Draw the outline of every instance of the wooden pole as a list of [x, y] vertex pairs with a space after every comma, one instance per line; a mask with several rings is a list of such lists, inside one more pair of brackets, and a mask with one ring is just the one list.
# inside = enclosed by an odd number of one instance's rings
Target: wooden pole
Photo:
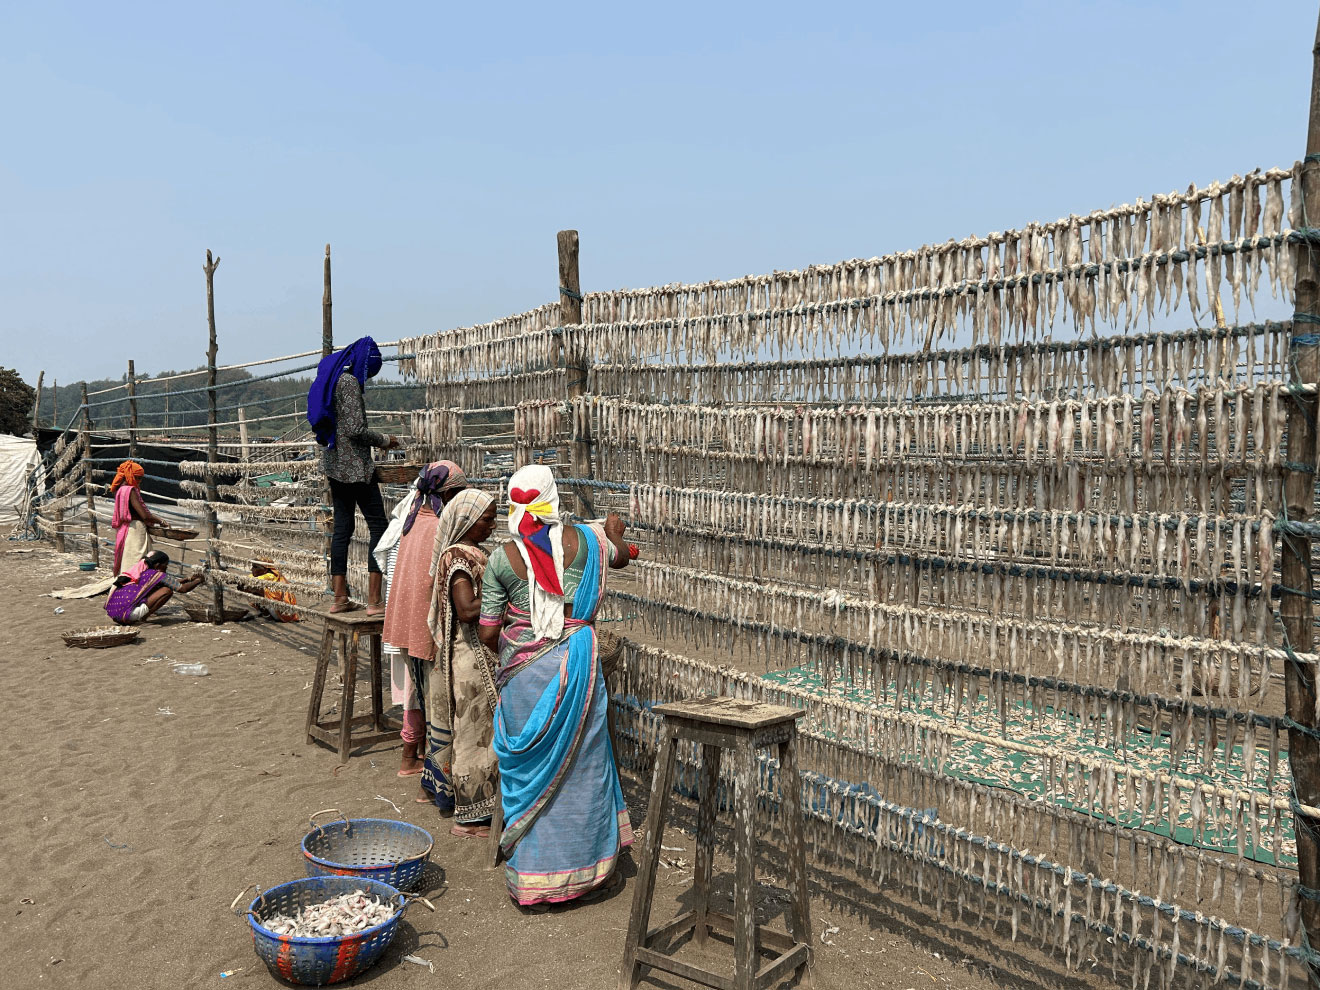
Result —
[[128, 437], [129, 457], [134, 458], [138, 457], [137, 440], [138, 410], [136, 395], [135, 367], [133, 358], [128, 360], [128, 381], [127, 385], [129, 409], [129, 430]]
[[[557, 233], [558, 265], [561, 327], [579, 324], [582, 318], [582, 302], [579, 267], [579, 235], [577, 230], [562, 230]], [[561, 363], [566, 369], [566, 396], [571, 407], [574, 399], [585, 393], [587, 381], [587, 362], [585, 356], [567, 345], [567, 332], [561, 332], [558, 347]], [[570, 454], [572, 477], [580, 479], [593, 478], [589, 428], [584, 424], [579, 435], [572, 436]], [[578, 513], [589, 519], [595, 516], [594, 493], [591, 488], [583, 486], [577, 489]]]
[[82, 382], [82, 415], [81, 438], [83, 446], [83, 471], [91, 541], [91, 561], [99, 567], [100, 553], [98, 531], [92, 475], [90, 435], [92, 424], [88, 402], [87, 384]]
[[240, 437], [241, 459], [245, 461], [249, 460], [249, 443], [248, 430], [246, 421], [245, 408], [240, 406], [237, 411]]
[[213, 622], [219, 624], [223, 622], [224, 603], [223, 588], [219, 575], [219, 553], [217, 544], [219, 529], [215, 506], [218, 501], [218, 490], [214, 468], [218, 460], [217, 398], [216, 393], [217, 365], [217, 338], [214, 303], [214, 273], [221, 260], [217, 257], [212, 260], [212, 252], [207, 250], [204, 271], [206, 277], [209, 344], [207, 354], [208, 365], [207, 380], [208, 418], [207, 475], [206, 479], [208, 504], [205, 516], [208, 532], [208, 557], [212, 570], [210, 579], [213, 595]]
[[323, 273], [322, 329], [322, 353], [323, 357], [333, 352], [332, 300], [331, 275], [331, 250], [330, 245], [326, 243]]
[[53, 378], [52, 391], [52, 429], [59, 429], [58, 424], [58, 380]]
[[[331, 247], [327, 242], [325, 250], [323, 273], [322, 326], [322, 353], [323, 359], [334, 351], [332, 309]], [[316, 518], [323, 535], [323, 554], [326, 570], [325, 585], [327, 592], [331, 590], [332, 584], [329, 573], [333, 534], [333, 516], [327, 511], [319, 511]], [[323, 503], [328, 506], [333, 502], [327, 477], [323, 492]]]
[[164, 401], [164, 417], [165, 431], [168, 436], [171, 427], [170, 410], [170, 384], [167, 380], [165, 384]]
[[[1293, 384], [1314, 384], [1320, 380], [1320, 288], [1320, 247], [1304, 243], [1297, 250], [1294, 323], [1290, 345]], [[1312, 545], [1307, 537], [1285, 532], [1281, 550], [1281, 581], [1284, 591], [1280, 607], [1287, 645], [1295, 652], [1311, 652], [1314, 644], [1311, 565]], [[1288, 521], [1306, 522], [1313, 509], [1317, 446], [1314, 399], [1294, 395], [1287, 414], [1287, 461], [1301, 469], [1285, 472], [1284, 499]], [[1305, 158], [1301, 173], [1303, 216], [1320, 216], [1320, 100], [1320, 20], [1313, 53], [1313, 74]], [[1296, 802], [1313, 806], [1320, 800], [1320, 746], [1312, 735], [1290, 728], [1288, 745]], [[1315, 671], [1296, 662], [1285, 662], [1285, 694], [1287, 715], [1296, 723], [1310, 727], [1317, 725]], [[1320, 887], [1320, 823], [1297, 812], [1294, 818], [1300, 884], [1313, 890]], [[1320, 902], [1302, 897], [1299, 902], [1304, 929], [1311, 945], [1320, 945]], [[1320, 986], [1320, 968], [1310, 966], [1311, 984]]]
[[34, 437], [39, 424], [39, 417], [41, 402], [41, 398], [44, 376], [44, 370], [40, 370], [36, 390], [36, 398], [34, 406], [32, 423]]

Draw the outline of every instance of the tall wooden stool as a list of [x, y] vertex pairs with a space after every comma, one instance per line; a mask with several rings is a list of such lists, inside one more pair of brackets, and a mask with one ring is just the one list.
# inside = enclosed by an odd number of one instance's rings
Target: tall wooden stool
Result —
[[[663, 716], [644, 839], [619, 985], [622, 990], [635, 988], [644, 965], [722, 990], [760, 990], [811, 961], [808, 891], [802, 825], [801, 786], [796, 759], [796, 722], [805, 712], [789, 708], [727, 698], [713, 698], [655, 706], [654, 713]], [[698, 789], [697, 842], [693, 908], [657, 929], [648, 928], [663, 831], [671, 796], [678, 741], [691, 739], [703, 747]], [[788, 937], [755, 924], [754, 885], [755, 812], [758, 775], [758, 749], [777, 746], [781, 787], [781, 814], [787, 837], [790, 900]], [[735, 906], [733, 918], [709, 910], [721, 751], [734, 750]], [[704, 944], [711, 928], [734, 939], [734, 978], [678, 961], [651, 948], [653, 944], [693, 930], [697, 944]], [[758, 967], [758, 956], [763, 951], [774, 957]]]
[[[345, 613], [323, 614], [324, 628], [309, 704], [306, 727], [308, 745], [320, 741], [337, 748], [341, 762], [347, 762], [351, 748], [396, 739], [399, 728], [386, 719], [383, 703], [383, 671], [382, 648], [383, 616], [368, 616], [363, 610]], [[320, 711], [328, 668], [337, 647], [340, 655], [343, 684], [338, 719], [321, 722]], [[369, 644], [372, 712], [357, 717], [353, 715], [359, 646], [361, 637], [366, 637]], [[354, 735], [354, 728], [368, 728], [373, 731]]]

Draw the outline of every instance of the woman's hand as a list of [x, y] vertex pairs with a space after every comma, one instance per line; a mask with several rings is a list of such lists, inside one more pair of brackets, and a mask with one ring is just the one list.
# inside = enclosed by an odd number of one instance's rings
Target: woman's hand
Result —
[[387, 450], [398, 449], [401, 445], [398, 437], [394, 435], [388, 435], [386, 444], [383, 449]]
[[605, 534], [611, 541], [616, 543], [622, 540], [626, 527], [621, 518], [615, 513], [611, 512], [607, 517], [604, 524], [604, 530]]

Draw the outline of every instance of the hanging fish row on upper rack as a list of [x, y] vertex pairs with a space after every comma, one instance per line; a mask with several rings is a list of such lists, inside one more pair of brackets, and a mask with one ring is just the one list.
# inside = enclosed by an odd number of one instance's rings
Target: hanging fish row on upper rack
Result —
[[[836, 353], [842, 345], [888, 350], [908, 345], [930, 349], [965, 332], [972, 344], [1030, 340], [1064, 320], [1094, 330], [1102, 323], [1132, 329], [1141, 317], [1177, 310], [1185, 298], [1194, 314], [1215, 300], [1225, 279], [1231, 289], [1235, 319], [1244, 293], [1253, 306], [1261, 275], [1268, 272], [1271, 293], [1291, 299], [1294, 247], [1306, 240], [1298, 194], [1300, 162], [1289, 170], [1273, 169], [1109, 209], [875, 258], [719, 282], [585, 294], [581, 324], [561, 327], [557, 303], [490, 323], [407, 339], [399, 347], [416, 355], [400, 367], [427, 382], [453, 375], [542, 369], [559, 363], [561, 344], [598, 361], [625, 362], [647, 354], [712, 360], [733, 355]], [[1293, 200], [1285, 218], [1284, 183]]]

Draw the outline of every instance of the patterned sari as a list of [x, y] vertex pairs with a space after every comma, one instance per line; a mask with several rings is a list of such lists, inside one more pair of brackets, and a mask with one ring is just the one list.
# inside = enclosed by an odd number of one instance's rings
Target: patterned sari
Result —
[[608, 735], [608, 697], [598, 658], [594, 619], [602, 597], [608, 560], [601, 550], [604, 538], [596, 526], [578, 526], [580, 554], [586, 553], [585, 567], [561, 633], [552, 639], [537, 638], [530, 613], [507, 604], [501, 638], [500, 695], [495, 717], [495, 752], [498, 757], [505, 825], [500, 844], [506, 856], [506, 880], [510, 894], [521, 905], [575, 900], [610, 880], [622, 851], [634, 842]]

